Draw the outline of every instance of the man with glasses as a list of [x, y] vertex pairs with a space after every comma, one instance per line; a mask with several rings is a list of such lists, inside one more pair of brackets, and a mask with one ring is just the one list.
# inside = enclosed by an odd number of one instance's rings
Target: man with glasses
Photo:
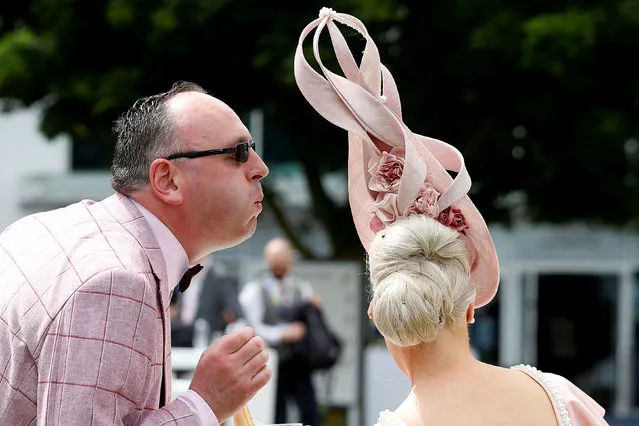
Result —
[[171, 353], [169, 304], [173, 291], [187, 291], [191, 277], [202, 269], [196, 262], [215, 251], [239, 244], [254, 233], [263, 197], [260, 181], [269, 171], [255, 151], [249, 131], [232, 109], [194, 83], [178, 82], [167, 92], [138, 100], [115, 124], [116, 141], [111, 183], [117, 193], [99, 202], [86, 200], [57, 210], [31, 215], [10, 225], [0, 237], [0, 423], [13, 425], [44, 424], [82, 425], [97, 424], [143, 424], [216, 425], [229, 418], [269, 381], [271, 373], [266, 365], [268, 354], [261, 339], [248, 327], [218, 340], [205, 350], [195, 371], [189, 391], [171, 401]]

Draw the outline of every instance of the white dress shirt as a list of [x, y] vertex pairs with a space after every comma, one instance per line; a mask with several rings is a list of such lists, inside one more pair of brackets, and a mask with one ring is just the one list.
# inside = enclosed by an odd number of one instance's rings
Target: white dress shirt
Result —
[[302, 301], [306, 302], [311, 300], [313, 296], [313, 290], [311, 284], [305, 281], [294, 278], [286, 277], [282, 280], [276, 279], [272, 274], [268, 273], [265, 278], [249, 282], [245, 285], [239, 295], [239, 299], [246, 321], [255, 331], [255, 333], [271, 346], [277, 345], [281, 343], [283, 334], [290, 323], [282, 323], [274, 325], [268, 325], [263, 322], [265, 307], [261, 287], [261, 283], [265, 283], [268, 293], [272, 300], [276, 301], [285, 305], [289, 304], [294, 295], [295, 288], [299, 287], [301, 294]]
[[[184, 273], [189, 267], [188, 258], [186, 252], [172, 232], [152, 213], [134, 200], [133, 202], [140, 211], [149, 225], [157, 240], [164, 258], [166, 266], [167, 277], [174, 289]], [[219, 421], [209, 405], [203, 399], [200, 395], [193, 390], [189, 389], [177, 398], [186, 404], [198, 420], [199, 424], [203, 426], [219, 426]], [[205, 273], [202, 270], [199, 275]]]
[[199, 299], [203, 288], [206, 275], [206, 271], [202, 271], [193, 277], [189, 286], [188, 291], [181, 295], [179, 304], [180, 308], [180, 320], [182, 324], [193, 324], [195, 320], [199, 306]]

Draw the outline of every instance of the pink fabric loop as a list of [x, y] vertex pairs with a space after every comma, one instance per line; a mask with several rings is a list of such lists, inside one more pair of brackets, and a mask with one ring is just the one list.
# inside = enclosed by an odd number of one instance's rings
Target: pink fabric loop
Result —
[[[367, 251], [376, 231], [406, 214], [422, 213], [425, 208], [431, 217], [458, 231], [463, 230], [469, 250], [475, 257], [471, 270], [471, 281], [477, 289], [475, 307], [482, 306], [492, 299], [498, 287], [499, 269], [494, 245], [482, 216], [467, 196], [471, 183], [462, 155], [456, 148], [444, 142], [414, 133], [403, 123], [400, 97], [393, 75], [381, 63], [378, 49], [362, 23], [356, 18], [324, 8], [320, 13], [320, 17], [305, 27], [299, 39], [295, 54], [294, 72], [298, 87], [312, 107], [327, 120], [348, 132], [349, 153], [348, 164], [348, 189], [349, 203], [360, 241]], [[393, 184], [392, 193], [367, 186], [372, 179], [368, 164], [377, 164], [383, 157], [383, 150], [403, 156], [401, 176]], [[322, 62], [319, 46], [321, 33], [326, 27], [343, 76], [329, 70]], [[353, 56], [344, 37], [338, 27], [338, 23], [351, 27], [365, 39], [365, 48], [359, 65]], [[309, 65], [303, 53], [303, 43], [313, 29], [312, 48], [318, 71]], [[438, 196], [436, 203], [424, 192], [427, 185], [432, 185]], [[454, 179], [449, 172], [456, 172]]]
[[404, 168], [403, 174], [398, 191], [397, 204], [400, 211], [404, 211], [415, 197], [426, 180], [428, 171], [426, 164], [422, 159], [417, 149], [416, 141], [411, 133], [410, 135], [405, 138], [405, 145]]
[[358, 81], [359, 70], [358, 66], [349, 48], [344, 50], [343, 46], [347, 46], [347, 43], [339, 29], [334, 25], [329, 25], [328, 27], [335, 54], [339, 64], [347, 79], [354, 81]]
[[[406, 147], [406, 160], [405, 173], [413, 178], [403, 180], [398, 195], [398, 206], [404, 209], [417, 193], [426, 177], [426, 166], [415, 154], [410, 141], [410, 132], [401, 121], [401, 105], [396, 85], [389, 70], [381, 64], [378, 51], [362, 23], [355, 18], [342, 14], [328, 14], [306, 26], [300, 38], [295, 57], [295, 75], [301, 90], [313, 107], [329, 121], [349, 131], [353, 131], [365, 140], [370, 142], [370, 138], [362, 133], [368, 133], [391, 146]], [[465, 168], [462, 156], [455, 148], [446, 143], [414, 135], [427, 141], [427, 147], [446, 169], [457, 172], [457, 176], [443, 193], [438, 205], [440, 210], [447, 208], [468, 192], [471, 182]], [[324, 27], [328, 27], [333, 47], [340, 66], [346, 77], [339, 76], [326, 68], [322, 62], [319, 50], [319, 38]], [[366, 40], [366, 45], [359, 69], [342, 34], [333, 21], [347, 25], [360, 33]], [[315, 58], [324, 76], [323, 77], [310, 67], [303, 56], [303, 42], [312, 29], [316, 29], [313, 39], [313, 50]], [[377, 94], [381, 92], [382, 76], [386, 100], [383, 104]], [[341, 104], [336, 110], [337, 98], [324, 93], [330, 86], [331, 92], [341, 100]], [[350, 113], [352, 119], [344, 118], [345, 107]]]
[[[322, 62], [319, 52], [319, 38], [324, 25], [320, 22], [314, 35], [313, 40], [314, 55], [317, 62], [324, 75], [338, 95], [363, 128], [368, 132], [384, 142], [392, 146], [403, 146], [403, 133], [401, 121], [381, 103], [379, 95], [372, 94], [369, 89], [336, 74], [327, 69]], [[362, 78], [362, 68], [358, 78]], [[378, 62], [378, 73], [381, 74]], [[327, 25], [334, 25], [331, 21]], [[334, 41], [339, 44], [339, 39]], [[348, 50], [347, 46], [341, 47]]]
[[[327, 19], [327, 25], [336, 57], [345, 76], [348, 80], [356, 82], [373, 95], [382, 94], [387, 98], [386, 107], [401, 119], [401, 109], [397, 87], [391, 74], [385, 66], [381, 63], [378, 50], [361, 22], [355, 18], [341, 14], [337, 14], [333, 19], [356, 30], [366, 38], [366, 44], [361, 63], [359, 68], [347, 43], [338, 27]], [[381, 66], [381, 74], [377, 68]], [[382, 91], [382, 81], [384, 86]]]
[[372, 142], [361, 125], [357, 122], [328, 81], [313, 69], [308, 63], [304, 57], [302, 46], [303, 41], [308, 34], [318, 25], [321, 20], [319, 19], [310, 23], [303, 31], [299, 41], [298, 47], [295, 53], [294, 64], [294, 73], [298, 86], [300, 90], [307, 100], [317, 111], [321, 115], [327, 120], [335, 125], [344, 129]]
[[[350, 27], [362, 35], [366, 40], [365, 48], [362, 57], [356, 82], [369, 91], [372, 95], [379, 95], [381, 88], [381, 76], [379, 70], [379, 66], [381, 61], [377, 48], [362, 22], [356, 18], [352, 16], [344, 14], [335, 14], [334, 20]], [[328, 22], [329, 32], [334, 33], [340, 33], [339, 37], [335, 39], [336, 54], [338, 50], [349, 55], [352, 59], [352, 54], [345, 40], [333, 22], [329, 18]]]
[[440, 197], [437, 203], [440, 211], [450, 206], [467, 194], [471, 187], [472, 183], [466, 168], [463, 156], [456, 148], [451, 145], [438, 140], [417, 135], [440, 162], [445, 169], [456, 172], [457, 176], [450, 184]]
[[402, 119], [401, 106], [398, 90], [396, 84], [392, 75], [385, 65], [381, 65], [382, 73], [383, 89], [383, 93], [387, 100], [384, 105], [391, 110], [400, 120]]

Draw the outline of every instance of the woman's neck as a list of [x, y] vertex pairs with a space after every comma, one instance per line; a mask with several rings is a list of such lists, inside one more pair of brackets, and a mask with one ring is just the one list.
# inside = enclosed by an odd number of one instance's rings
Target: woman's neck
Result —
[[482, 364], [472, 355], [465, 325], [461, 325], [453, 329], [446, 328], [442, 330], [435, 341], [408, 348], [397, 348], [399, 357], [402, 357], [406, 372], [414, 386], [427, 386], [432, 385], [436, 386], [443, 381], [456, 380], [461, 376], [466, 376], [479, 368]]

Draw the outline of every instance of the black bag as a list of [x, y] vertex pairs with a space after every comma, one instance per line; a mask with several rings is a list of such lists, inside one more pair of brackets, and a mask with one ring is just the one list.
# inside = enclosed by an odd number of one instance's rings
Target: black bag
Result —
[[329, 369], [335, 365], [339, 359], [342, 348], [342, 343], [332, 330], [328, 326], [324, 320], [322, 311], [316, 305], [308, 303], [301, 307], [297, 313], [296, 320], [303, 322], [306, 326], [306, 333], [303, 339], [295, 344], [293, 348], [293, 356], [298, 363], [311, 371]]

